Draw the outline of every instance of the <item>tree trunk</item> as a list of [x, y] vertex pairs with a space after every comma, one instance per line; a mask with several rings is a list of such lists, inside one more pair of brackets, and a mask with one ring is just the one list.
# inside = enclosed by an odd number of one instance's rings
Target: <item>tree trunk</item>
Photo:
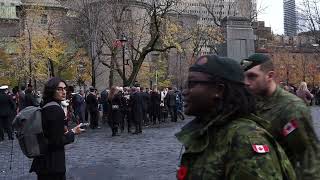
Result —
[[96, 83], [95, 68], [95, 55], [94, 55], [95, 53], [94, 42], [90, 42], [90, 51], [91, 65], [91, 69], [92, 73], [91, 77], [92, 81], [92, 86], [95, 87]]
[[140, 69], [145, 58], [148, 53], [144, 52], [145, 53], [142, 53], [139, 57], [137, 61], [137, 64], [133, 64], [133, 69], [131, 74], [126, 83], [127, 87], [128, 86], [134, 85], [133, 84], [135, 81]]
[[50, 68], [49, 66], [50, 72], [50, 77], [55, 77], [54, 67], [53, 62], [53, 61], [49, 59], [49, 64]]

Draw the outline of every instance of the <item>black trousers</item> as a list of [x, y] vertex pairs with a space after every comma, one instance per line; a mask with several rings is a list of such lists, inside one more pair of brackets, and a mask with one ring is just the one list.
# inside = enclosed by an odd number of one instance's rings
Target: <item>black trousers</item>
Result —
[[143, 116], [142, 111], [138, 112], [133, 112], [134, 123], [135, 127], [135, 133], [141, 133], [142, 131], [142, 120]]
[[55, 174], [37, 174], [37, 180], [66, 180], [66, 178], [65, 173], [59, 173]]
[[143, 108], [142, 115], [143, 123], [144, 125], [148, 125], [149, 124], [149, 120], [147, 116], [147, 113], [148, 111], [146, 107], [144, 110]]
[[158, 122], [160, 123], [160, 105], [154, 105], [156, 106], [152, 106], [150, 113], [150, 119], [152, 120], [153, 124], [156, 124], [158, 118]]
[[0, 140], [3, 140], [4, 138], [4, 131], [8, 134], [8, 138], [11, 139], [13, 139], [13, 132], [12, 127], [11, 123], [12, 124], [10, 116], [2, 116], [4, 117], [0, 117]]
[[98, 111], [91, 111], [89, 112], [90, 114], [90, 126], [93, 130], [94, 129], [98, 127]]
[[112, 110], [110, 118], [108, 119], [108, 123], [112, 131], [113, 136], [114, 135], [118, 133], [118, 129], [121, 122], [123, 118], [122, 116], [122, 112], [118, 109], [119, 110]]
[[102, 124], [106, 124], [108, 121], [108, 117], [107, 113], [103, 112], [102, 119]]
[[131, 127], [133, 122], [133, 114], [131, 110], [132, 109], [127, 109], [126, 111], [126, 115], [125, 116], [127, 124], [127, 129], [129, 133], [131, 131]]
[[169, 112], [171, 117], [171, 121], [173, 122], [176, 122], [177, 120], [177, 110], [176, 106], [169, 106]]

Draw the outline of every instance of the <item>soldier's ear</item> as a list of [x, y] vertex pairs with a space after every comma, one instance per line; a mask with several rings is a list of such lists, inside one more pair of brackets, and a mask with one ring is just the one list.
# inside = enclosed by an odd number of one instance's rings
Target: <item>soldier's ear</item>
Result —
[[275, 71], [269, 71], [267, 74], [267, 78], [271, 80], [274, 79], [275, 79], [275, 74], [276, 76]]

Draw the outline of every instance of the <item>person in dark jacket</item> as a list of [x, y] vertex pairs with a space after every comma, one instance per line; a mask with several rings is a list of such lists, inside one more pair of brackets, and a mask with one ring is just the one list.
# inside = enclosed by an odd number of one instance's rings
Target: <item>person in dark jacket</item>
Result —
[[143, 109], [142, 115], [143, 119], [142, 117], [143, 124], [147, 126], [148, 124], [149, 126], [149, 120], [147, 115], [149, 110], [148, 110], [150, 102], [150, 95], [146, 90], [145, 92], [143, 87], [140, 87], [140, 92], [143, 99], [143, 107], [142, 111]]
[[90, 92], [86, 99], [87, 108], [90, 115], [90, 127], [93, 129], [99, 128], [98, 123], [98, 117], [99, 113], [98, 108], [98, 100], [96, 96], [95, 89], [92, 87], [89, 88]]
[[135, 87], [131, 90], [133, 90], [132, 94], [130, 98], [131, 105], [132, 109], [132, 113], [133, 121], [135, 126], [135, 130], [134, 134], [137, 134], [142, 133], [142, 128], [143, 110], [143, 97], [141, 93], [140, 94], [140, 89], [139, 87]]
[[174, 90], [173, 90], [170, 86], [169, 91], [165, 99], [166, 103], [165, 103], [167, 106], [171, 117], [171, 121], [173, 122], [177, 122], [177, 115], [176, 98], [176, 94]]
[[157, 90], [158, 89], [154, 89], [151, 93], [150, 108], [151, 106], [150, 115], [152, 117], [150, 117], [154, 125], [156, 124], [158, 118], [159, 125], [161, 121], [160, 120], [160, 110], [161, 96]]
[[25, 86], [21, 86], [21, 89], [18, 94], [19, 94], [18, 98], [19, 96], [19, 111], [23, 110], [25, 107], [25, 103], [26, 105], [25, 100]]
[[[56, 106], [54, 105], [43, 108], [42, 113], [42, 124], [45, 137], [48, 139], [48, 151], [42, 156], [34, 158], [31, 167], [30, 172], [34, 172], [37, 174], [38, 180], [66, 180], [65, 174], [66, 170], [65, 159], [65, 151], [64, 147], [65, 145], [73, 142], [75, 134], [78, 134], [85, 130], [80, 128], [81, 124], [70, 130], [67, 129], [64, 122], [65, 114], [61, 106]], [[59, 104], [66, 99], [66, 83], [58, 77], [54, 77], [49, 80], [45, 85], [43, 96], [43, 106], [48, 103], [54, 101]]]
[[83, 90], [80, 90], [79, 93], [75, 94], [72, 99], [73, 107], [75, 115], [78, 119], [80, 123], [83, 123], [84, 122], [85, 100], [83, 96], [84, 93]]
[[35, 97], [35, 95], [33, 93], [33, 89], [32, 84], [31, 86], [29, 83], [28, 88], [25, 92], [25, 94], [24, 107], [33, 106], [39, 106], [39, 104]]
[[107, 121], [108, 104], [108, 92], [109, 91], [105, 90], [101, 92], [101, 95], [100, 102], [102, 105], [103, 116], [102, 117], [102, 122], [104, 125]]
[[11, 123], [12, 114], [13, 115], [15, 111], [15, 107], [16, 107], [14, 102], [10, 96], [6, 94], [7, 89], [5, 88], [1, 88], [0, 91], [0, 141], [4, 140], [4, 129], [8, 135], [9, 140], [13, 140], [13, 133]]

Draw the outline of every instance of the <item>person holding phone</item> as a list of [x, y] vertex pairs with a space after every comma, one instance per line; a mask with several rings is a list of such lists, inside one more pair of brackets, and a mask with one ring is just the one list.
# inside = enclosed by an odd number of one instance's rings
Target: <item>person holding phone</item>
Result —
[[42, 107], [48, 103], [53, 102], [57, 102], [57, 105], [46, 106], [42, 110], [42, 123], [44, 134], [48, 141], [48, 151], [42, 156], [34, 158], [31, 167], [30, 172], [34, 172], [37, 174], [38, 180], [66, 180], [65, 172], [66, 174], [65, 151], [64, 146], [73, 142], [76, 134], [79, 134], [85, 130], [80, 128], [82, 124], [80, 124], [72, 129], [68, 130], [65, 125], [64, 118], [65, 120], [65, 114], [61, 106], [61, 102], [66, 99], [66, 92], [67, 84], [61, 78], [55, 77], [49, 80], [45, 85], [43, 95], [43, 102]]

